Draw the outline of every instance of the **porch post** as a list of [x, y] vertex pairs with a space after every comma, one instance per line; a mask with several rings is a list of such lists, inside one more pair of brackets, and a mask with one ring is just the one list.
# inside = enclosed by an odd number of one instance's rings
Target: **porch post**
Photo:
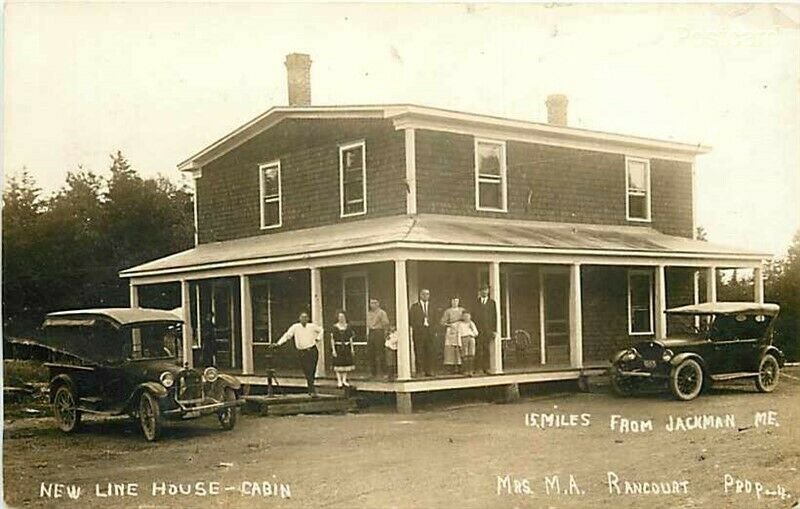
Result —
[[398, 340], [397, 359], [397, 380], [407, 380], [411, 378], [410, 338], [408, 309], [409, 307], [408, 300], [407, 263], [405, 259], [398, 259], [394, 261], [395, 275], [395, 302], [396, 324]]
[[[699, 278], [700, 274], [699, 270], [693, 270], [693, 304], [700, 304], [699, 289]], [[695, 315], [694, 320], [694, 326], [699, 329], [700, 325], [700, 317]]]
[[130, 294], [129, 300], [131, 308], [136, 308], [140, 307], [139, 300], [138, 286], [134, 284], [132, 280], [129, 283], [129, 296]]
[[583, 368], [582, 318], [581, 263], [573, 263], [570, 268], [569, 320], [570, 326], [569, 332], [570, 334], [570, 360], [572, 368]]
[[[321, 269], [313, 266], [310, 270], [311, 308], [311, 322], [321, 327], [324, 327], [323, 318], [322, 288], [321, 275]], [[316, 376], [321, 377], [325, 375], [325, 357], [324, 334], [322, 344], [319, 350], [319, 355], [316, 370]]]
[[[408, 282], [407, 302], [412, 303], [418, 300], [420, 288], [419, 289], [418, 268], [418, 261], [413, 260], [409, 260], [406, 262], [407, 268], [407, 284]], [[410, 361], [411, 375], [415, 377], [416, 371], [416, 360], [414, 348], [410, 348]], [[413, 346], [413, 329], [410, 332], [410, 341]]]
[[250, 277], [247, 275], [240, 275], [241, 328], [242, 366], [242, 370], [243, 374], [253, 374], [253, 322], [252, 318], [253, 314], [251, 292]]
[[765, 301], [764, 287], [763, 270], [762, 265], [753, 269], [754, 290], [755, 296], [755, 301], [759, 303], [764, 303]]
[[712, 266], [706, 268], [706, 302], [717, 302], [717, 290], [716, 271], [716, 267]]
[[666, 316], [664, 312], [666, 308], [666, 290], [665, 265], [659, 265], [656, 267], [655, 278], [655, 327], [656, 339], [662, 339], [667, 337], [667, 323]]
[[497, 330], [490, 349], [490, 372], [493, 374], [503, 374], [502, 343], [501, 312], [502, 299], [501, 298], [501, 291], [500, 264], [496, 261], [489, 262], [489, 283], [492, 299], [496, 304], [496, 316]]
[[188, 280], [181, 280], [181, 310], [183, 322], [183, 341], [182, 339], [183, 363], [189, 367], [193, 367], [193, 339], [191, 317], [191, 308], [190, 285]]

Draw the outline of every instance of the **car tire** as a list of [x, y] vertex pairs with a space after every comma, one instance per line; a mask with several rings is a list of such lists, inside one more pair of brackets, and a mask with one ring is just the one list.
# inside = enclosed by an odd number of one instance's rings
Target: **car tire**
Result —
[[683, 401], [688, 401], [696, 398], [701, 393], [703, 386], [704, 378], [703, 370], [700, 364], [694, 359], [687, 359], [671, 369], [669, 384], [672, 395], [677, 399]]
[[759, 364], [758, 376], [756, 377], [755, 382], [756, 387], [759, 392], [768, 393], [774, 391], [778, 384], [780, 377], [780, 366], [776, 358], [771, 354], [765, 354], [762, 358]]
[[[225, 430], [231, 430], [235, 427], [238, 417], [239, 409], [235, 406], [231, 406], [218, 413], [218, 417], [221, 427]], [[224, 390], [224, 402], [236, 401], [237, 397], [235, 392], [232, 388], [228, 387]]]
[[152, 442], [158, 440], [161, 430], [161, 417], [160, 408], [157, 399], [149, 392], [145, 390], [140, 397], [138, 411], [139, 422], [144, 436], [147, 441]]
[[611, 385], [614, 392], [617, 396], [624, 397], [629, 397], [635, 392], [634, 381], [631, 377], [622, 376], [614, 369], [611, 374]]
[[77, 397], [69, 384], [62, 384], [57, 387], [53, 399], [53, 414], [59, 428], [66, 433], [70, 433], [76, 431], [80, 426], [82, 414], [77, 408]]

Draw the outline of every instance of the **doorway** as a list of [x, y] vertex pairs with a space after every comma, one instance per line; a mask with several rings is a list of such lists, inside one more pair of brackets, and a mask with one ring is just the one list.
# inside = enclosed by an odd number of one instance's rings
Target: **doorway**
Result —
[[562, 365], [570, 363], [570, 352], [569, 343], [570, 329], [569, 302], [570, 280], [569, 268], [563, 267], [547, 267], [540, 270], [540, 300], [540, 354], [541, 364]]

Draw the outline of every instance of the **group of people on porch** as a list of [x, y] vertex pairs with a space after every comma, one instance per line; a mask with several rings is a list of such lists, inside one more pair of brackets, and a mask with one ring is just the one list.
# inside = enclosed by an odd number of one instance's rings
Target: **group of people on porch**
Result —
[[[462, 306], [459, 296], [452, 297], [448, 308], [444, 310], [437, 323], [443, 329], [444, 364], [450, 374], [462, 373], [471, 376], [479, 371], [489, 373], [489, 349], [497, 330], [496, 304], [489, 296], [489, 287], [485, 284], [480, 290], [478, 298], [474, 304], [474, 313]], [[392, 325], [386, 312], [381, 308], [379, 299], [371, 298], [366, 316], [367, 359], [371, 375], [375, 377], [382, 373], [389, 379], [395, 378], [396, 370], [398, 341], [396, 328]], [[316, 398], [315, 372], [324, 333], [322, 327], [310, 322], [308, 313], [302, 312], [297, 323], [292, 325], [275, 344], [276, 348], [293, 338], [299, 361], [307, 381], [309, 394]], [[431, 316], [430, 301], [431, 292], [427, 289], [421, 289], [418, 300], [409, 309], [409, 325], [411, 330], [417, 373], [432, 376], [431, 371], [433, 344], [436, 340], [435, 323]], [[329, 332], [333, 369], [336, 374], [338, 387], [350, 387], [347, 374], [355, 369], [355, 332], [349, 323], [345, 310], [338, 310], [336, 320]]]

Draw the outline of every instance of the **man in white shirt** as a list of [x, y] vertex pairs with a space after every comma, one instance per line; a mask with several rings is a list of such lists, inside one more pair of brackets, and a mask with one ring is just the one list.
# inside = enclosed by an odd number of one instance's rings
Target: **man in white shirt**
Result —
[[307, 382], [308, 392], [311, 397], [316, 398], [318, 395], [315, 386], [315, 373], [319, 355], [318, 344], [322, 339], [323, 329], [314, 323], [310, 323], [308, 313], [302, 312], [299, 316], [299, 321], [290, 326], [289, 328], [275, 344], [276, 347], [285, 343], [291, 338], [293, 338], [303, 372]]

